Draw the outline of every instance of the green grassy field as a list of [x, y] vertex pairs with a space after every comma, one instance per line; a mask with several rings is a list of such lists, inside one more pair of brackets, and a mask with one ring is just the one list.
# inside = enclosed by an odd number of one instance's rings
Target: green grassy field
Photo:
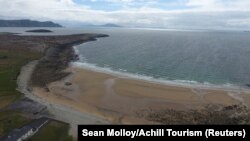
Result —
[[[41, 55], [37, 53], [26, 52], [22, 51], [11, 51], [11, 52], [4, 50], [0, 50], [0, 109], [2, 109], [13, 102], [20, 99], [23, 95], [15, 89], [17, 88], [16, 80], [22, 66], [32, 60], [40, 58]], [[0, 136], [2, 136], [14, 129], [22, 126], [30, 121], [31, 120], [21, 115], [23, 114], [16, 111], [6, 111], [4, 112], [0, 112]]]
[[2, 52], [0, 49], [0, 109], [3, 108], [14, 101], [17, 100], [22, 97], [22, 94], [17, 91], [16, 89], [17, 87], [16, 80], [22, 66], [32, 60], [40, 58], [41, 55], [37, 53], [32, 53], [21, 51], [16, 51], [10, 52], [3, 50]]
[[47, 125], [41, 128], [40, 131], [33, 136], [29, 139], [27, 140], [30, 141], [71, 141], [73, 140], [71, 136], [68, 135], [69, 125], [67, 124], [55, 121], [50, 121]]
[[7, 111], [5, 112], [0, 112], [0, 136], [2, 136], [8, 133], [12, 130], [16, 128], [18, 128], [31, 121], [31, 119], [29, 119], [21, 115], [22, 114], [16, 111]]
[[[23, 97], [23, 94], [22, 94], [16, 90], [17, 86], [16, 81], [17, 77], [20, 73], [21, 67], [30, 61], [38, 59], [43, 55], [41, 53], [31, 52], [24, 50], [19, 50], [13, 51], [0, 50], [0, 109], [4, 108], [15, 101], [16, 101]], [[63, 123], [52, 121], [47, 125], [33, 137], [29, 140], [36, 141], [72, 141], [72, 137], [68, 136], [69, 125]], [[14, 129], [19, 128], [33, 120], [23, 116], [20, 112], [11, 110], [13, 111], [8, 111], [0, 112], [0, 137], [7, 134]]]
[[[39, 59], [45, 54], [34, 49], [30, 49], [34, 46], [38, 45], [40, 39], [27, 38], [11, 37], [6, 37], [1, 39], [3, 40], [0, 42], [0, 137], [4, 136], [14, 129], [19, 128], [26, 124], [30, 122], [32, 117], [29, 118], [19, 111], [11, 110], [6, 111], [6, 107], [12, 103], [19, 100], [24, 96], [22, 94], [16, 90], [17, 86], [16, 80], [20, 72], [22, 66], [33, 60]], [[72, 141], [72, 138], [68, 134], [69, 125], [62, 123], [53, 121], [47, 125], [42, 128], [41, 132], [39, 131], [35, 136], [31, 138], [31, 140], [38, 141]], [[52, 39], [48, 39], [49, 43], [53, 43], [54, 39], [53, 37]], [[10, 33], [0, 33], [0, 35], [5, 35]], [[6, 43], [4, 40], [7, 40]]]

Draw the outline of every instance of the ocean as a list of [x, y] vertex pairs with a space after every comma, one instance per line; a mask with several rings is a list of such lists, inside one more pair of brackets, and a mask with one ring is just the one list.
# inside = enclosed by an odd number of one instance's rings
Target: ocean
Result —
[[[77, 66], [87, 67], [98, 70], [108, 71], [112, 73], [119, 73], [143, 79], [148, 79], [161, 82], [170, 82], [182, 84], [187, 84], [215, 86], [222, 86], [229, 87], [234, 86], [245, 87], [250, 84], [250, 32], [228, 31], [212, 31], [198, 30], [194, 31], [188, 30], [166, 30], [144, 29], [109, 28], [89, 29], [70, 29], [64, 28], [62, 29], [51, 29], [56, 31], [50, 35], [59, 34], [88, 33], [100, 33], [110, 35], [106, 38], [100, 38], [96, 41], [82, 44], [75, 47], [76, 51], [80, 55], [80, 60], [74, 64], [79, 65]], [[17, 28], [15, 31], [23, 34], [24, 29]], [[24, 33], [28, 34], [37, 35], [34, 33]]]
[[90, 42], [77, 46], [77, 49], [81, 57], [80, 62], [94, 65], [101, 68], [106, 68], [110, 70], [136, 75], [138, 77], [157, 79], [161, 81], [172, 81], [178, 83], [201, 84], [208, 85], [229, 86], [233, 85], [238, 86], [244, 86], [250, 83], [250, 33], [239, 32], [193, 31], [177, 31], [155, 30], [123, 29], [118, 29], [103, 32], [111, 36], [107, 38], [102, 38], [95, 42]]

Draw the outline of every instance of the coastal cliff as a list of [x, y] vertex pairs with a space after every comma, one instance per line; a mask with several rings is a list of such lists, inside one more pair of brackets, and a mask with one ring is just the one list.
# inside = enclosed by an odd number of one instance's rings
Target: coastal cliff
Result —
[[[33, 75], [32, 73], [31, 82], [32, 86], [46, 87], [46, 85], [50, 83], [61, 79], [70, 74], [66, 72], [63, 71], [68, 67], [69, 62], [74, 61], [72, 60], [78, 59], [78, 57], [75, 53], [73, 49], [73, 46], [81, 44], [88, 41], [93, 41], [97, 39], [95, 38], [102, 37], [107, 37], [107, 35], [99, 34], [80, 34], [78, 35], [71, 35], [66, 42], [59, 42], [52, 45], [46, 49], [45, 56], [40, 60], [35, 69]], [[55, 37], [59, 39], [62, 38], [66, 38], [63, 36], [62, 36]]]

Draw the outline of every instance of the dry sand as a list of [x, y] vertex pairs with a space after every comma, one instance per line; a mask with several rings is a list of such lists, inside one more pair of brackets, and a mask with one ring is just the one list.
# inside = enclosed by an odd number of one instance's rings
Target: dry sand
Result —
[[49, 119], [50, 118], [65, 122], [70, 124], [70, 134], [73, 135], [74, 139], [76, 139], [77, 135], [77, 125], [80, 124], [109, 124], [109, 122], [105, 120], [104, 119], [85, 112], [82, 112], [78, 110], [74, 109], [70, 106], [66, 104], [66, 105], [62, 102], [57, 102], [57, 103], [50, 100], [48, 100], [33, 94], [33, 93], [29, 87], [28, 83], [30, 79], [31, 74], [36, 66], [37, 62], [39, 61], [31, 61], [31, 62], [22, 67], [20, 74], [18, 77], [17, 82], [18, 86], [17, 90], [24, 94], [28, 98], [33, 100], [42, 105], [46, 106], [51, 115], [47, 115]]
[[[48, 85], [49, 91], [48, 92], [41, 88], [33, 88], [33, 93], [37, 96], [51, 103], [64, 105], [81, 112], [86, 112], [103, 118], [115, 124], [147, 124], [152, 122], [138, 116], [139, 112], [146, 109], [156, 110], [163, 109], [186, 110], [203, 108], [205, 105], [210, 104], [226, 106], [237, 104], [243, 104], [249, 107], [250, 96], [250, 92], [243, 90], [234, 90], [212, 89], [196, 87], [169, 86], [164, 84], [160, 84], [139, 80], [132, 79], [104, 73], [97, 72], [90, 70], [71, 67], [66, 70], [72, 72], [72, 75], [60, 81], [54, 82]], [[73, 85], [65, 85], [65, 82], [69, 82]]]

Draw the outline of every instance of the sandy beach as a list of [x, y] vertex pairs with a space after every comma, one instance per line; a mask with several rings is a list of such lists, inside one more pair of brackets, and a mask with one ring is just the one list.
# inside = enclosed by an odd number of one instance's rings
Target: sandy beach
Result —
[[65, 71], [73, 73], [71, 75], [62, 80], [51, 83], [48, 86], [49, 91], [38, 87], [33, 88], [33, 93], [37, 96], [51, 103], [55, 103], [64, 105], [81, 112], [86, 112], [103, 118], [115, 124], [149, 124], [153, 123], [157, 124], [158, 122], [149, 119], [145, 116], [141, 116], [141, 113], [145, 114], [145, 111], [164, 111], [165, 109], [179, 111], [200, 110], [209, 105], [213, 105], [221, 107], [236, 105], [242, 105], [249, 106], [250, 94], [248, 91], [234, 90], [213, 89], [194, 87], [169, 86], [162, 84], [158, 84], [141, 80], [137, 80], [130, 78], [126, 78], [104, 73], [96, 72], [91, 70], [79, 68], [72, 66]]
[[[241, 88], [235, 88], [227, 89], [185, 85], [168, 84], [157, 82], [138, 79], [125, 75], [121, 75], [117, 73], [112, 73], [79, 67], [78, 65], [70, 65], [70, 62], [79, 59], [72, 46], [89, 41], [94, 41], [98, 37], [107, 37], [107, 35], [97, 34], [80, 34], [82, 35], [60, 36], [50, 39], [46, 37], [48, 41], [58, 43], [55, 45], [48, 42], [46, 48], [37, 47], [40, 51], [46, 53], [43, 57], [36, 61], [31, 62], [22, 67], [21, 71], [17, 79], [18, 90], [30, 99], [47, 108], [49, 115], [41, 115], [71, 124], [69, 132], [75, 140], [77, 137], [77, 125], [82, 124], [250, 124], [250, 112], [249, 108], [250, 94], [249, 90]], [[36, 37], [25, 37], [31, 40]], [[19, 38], [17, 35], [11, 38]], [[39, 41], [44, 38], [38, 37]]]
[[[82, 68], [75, 63], [71, 64], [69, 63], [78, 59], [73, 49], [73, 45], [95, 40], [98, 37], [105, 37], [108, 35], [96, 34], [81, 34], [83, 35], [59, 36], [51, 39], [47, 37], [48, 42], [46, 48], [39, 46], [35, 49], [45, 53], [43, 57], [38, 60], [32, 61], [23, 66], [17, 79], [18, 86], [17, 90], [24, 94], [27, 98], [45, 107], [48, 112], [46, 115], [39, 115], [68, 123], [70, 127], [69, 133], [75, 141], [77, 137], [77, 125], [82, 124], [250, 124], [250, 112], [249, 108], [250, 94], [249, 90], [243, 89], [231, 89], [213, 88], [197, 86], [168, 84], [157, 82], [143, 80], [117, 73], [111, 73], [104, 71], [98, 71], [91, 68]], [[40, 37], [25, 37], [31, 40], [44, 40]], [[19, 38], [19, 36], [11, 36], [11, 38]], [[51, 43], [58, 43], [55, 45]]]

